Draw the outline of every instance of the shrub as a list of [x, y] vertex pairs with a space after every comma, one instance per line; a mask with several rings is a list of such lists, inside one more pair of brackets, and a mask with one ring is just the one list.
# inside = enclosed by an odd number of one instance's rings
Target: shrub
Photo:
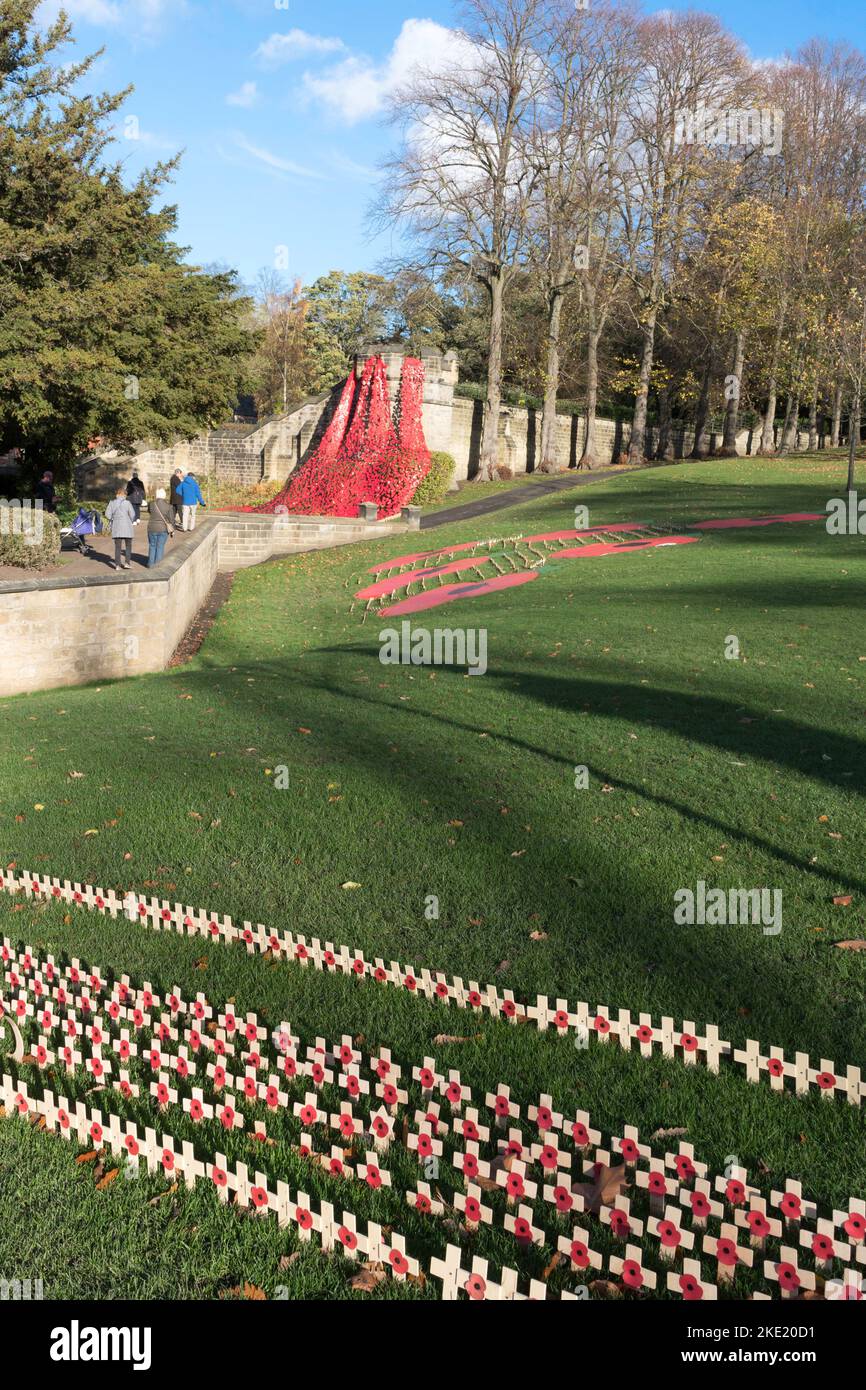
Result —
[[456, 465], [452, 456], [444, 452], [432, 452], [430, 469], [416, 489], [412, 499], [412, 504], [417, 506], [432, 505], [444, 500], [449, 489]]
[[11, 566], [23, 569], [45, 569], [58, 563], [61, 549], [60, 522], [56, 516], [42, 512], [42, 537], [36, 544], [30, 544], [31, 535], [25, 529], [23, 534], [11, 534], [11, 516], [4, 508], [0, 518], [0, 566]]

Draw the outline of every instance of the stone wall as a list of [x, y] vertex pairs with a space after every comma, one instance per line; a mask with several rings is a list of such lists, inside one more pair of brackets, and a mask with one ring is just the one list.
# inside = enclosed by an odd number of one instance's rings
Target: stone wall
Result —
[[[175, 467], [198, 474], [204, 490], [210, 477], [248, 487], [266, 480], [283, 481], [314, 450], [340, 396], [341, 386], [329, 394], [308, 400], [285, 414], [254, 425], [228, 425], [167, 449], [144, 449], [132, 456], [109, 454], [84, 462], [77, 467], [78, 488], [82, 499], [108, 497], [119, 481], [126, 481], [135, 465], [149, 490], [166, 485]], [[423, 418], [426, 439], [431, 450], [449, 452], [456, 462], [454, 485], [477, 474], [480, 454], [483, 403], [454, 395], [459, 375], [456, 353], [442, 355], [426, 352]], [[503, 405], [499, 425], [499, 463], [517, 473], [532, 472], [540, 463], [541, 411]], [[559, 414], [557, 453], [560, 467], [574, 467], [583, 452], [585, 417]], [[615, 463], [630, 441], [630, 426], [602, 418], [596, 421], [596, 436], [603, 464]], [[378, 352], [385, 362], [392, 402], [396, 396], [404, 354], [388, 345], [372, 344], [356, 357], [355, 372], [359, 377], [368, 354]], [[670, 458], [684, 458], [692, 452], [693, 431], [676, 426], [672, 428]], [[737, 439], [738, 454], [751, 453], [755, 446], [751, 431], [742, 430]], [[653, 455], [658, 431], [648, 430], [648, 454]], [[708, 435], [707, 448], [711, 452], [720, 445], [720, 437]], [[808, 436], [801, 432], [796, 448], [808, 448]]]
[[216, 513], [201, 519], [196, 531], [177, 540], [156, 570], [138, 569], [129, 574], [99, 572], [83, 578], [18, 579], [0, 582], [0, 697], [161, 671], [166, 667], [210, 591], [218, 570], [232, 570], [260, 563], [270, 557], [398, 534], [418, 528], [418, 516], [389, 522]]

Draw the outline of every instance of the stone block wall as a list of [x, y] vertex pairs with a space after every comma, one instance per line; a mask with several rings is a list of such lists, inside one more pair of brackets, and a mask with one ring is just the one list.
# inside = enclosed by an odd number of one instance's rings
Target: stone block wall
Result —
[[139, 675], [164, 670], [207, 597], [218, 571], [245, 568], [276, 556], [398, 534], [417, 527], [417, 521], [366, 522], [362, 520], [214, 513], [200, 521], [196, 531], [179, 538], [157, 570], [137, 570], [129, 574], [100, 573], [82, 578], [21, 579], [0, 582], [0, 698], [47, 689]]

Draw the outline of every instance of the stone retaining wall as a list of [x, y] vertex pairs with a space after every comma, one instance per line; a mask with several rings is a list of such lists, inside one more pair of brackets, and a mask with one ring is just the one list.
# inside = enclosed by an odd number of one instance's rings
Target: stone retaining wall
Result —
[[178, 539], [163, 562], [154, 570], [138, 569], [130, 573], [101, 573], [86, 577], [27, 579], [0, 582], [0, 698], [164, 670], [212, 588], [217, 572], [254, 565], [275, 556], [387, 536], [418, 528], [418, 518], [388, 522], [218, 513], [203, 518], [195, 532]]

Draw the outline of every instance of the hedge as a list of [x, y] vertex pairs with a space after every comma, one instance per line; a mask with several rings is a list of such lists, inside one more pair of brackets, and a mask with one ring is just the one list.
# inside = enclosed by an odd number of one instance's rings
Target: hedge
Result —
[[30, 543], [31, 534], [25, 529], [23, 534], [11, 534], [13, 514], [11, 509], [3, 508], [0, 512], [0, 566], [10, 566], [26, 569], [39, 569], [48, 568], [58, 563], [61, 551], [60, 522], [55, 515], [45, 512], [41, 514], [42, 532], [41, 539], [35, 544]]
[[416, 489], [411, 504], [420, 506], [436, 504], [444, 500], [448, 492], [456, 466], [454, 458], [450, 454], [443, 452], [431, 452], [431, 464], [429, 470]]

